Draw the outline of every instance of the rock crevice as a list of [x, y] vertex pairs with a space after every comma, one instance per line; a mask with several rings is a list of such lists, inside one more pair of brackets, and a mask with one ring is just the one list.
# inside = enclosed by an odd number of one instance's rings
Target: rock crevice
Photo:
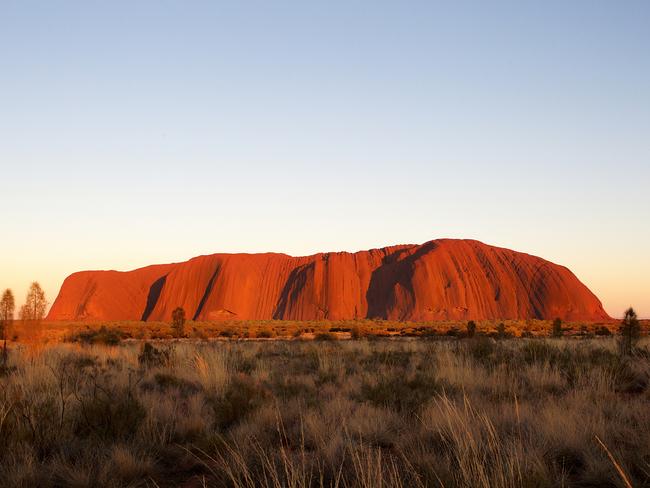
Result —
[[597, 297], [568, 269], [534, 256], [469, 240], [439, 239], [420, 245], [402, 245], [353, 253], [339, 252], [300, 257], [272, 253], [258, 254], [217, 254], [198, 257], [182, 263], [151, 266], [127, 272], [109, 271], [90, 271], [74, 273], [65, 280], [48, 316], [48, 320], [170, 320], [172, 309], [181, 306], [196, 320], [220, 320], [234, 317], [240, 320], [301, 320], [373, 318], [416, 321], [437, 320], [526, 319], [530, 318], [596, 321], [609, 319]]

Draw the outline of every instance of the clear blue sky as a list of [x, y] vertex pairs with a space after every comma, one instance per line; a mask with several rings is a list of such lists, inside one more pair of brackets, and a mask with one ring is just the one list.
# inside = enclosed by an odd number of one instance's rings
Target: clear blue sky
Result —
[[466, 237], [531, 253], [568, 266], [602, 299], [609, 314], [618, 315], [631, 303], [645, 317], [650, 312], [650, 1], [383, 2], [379, 1], [308, 2], [52, 1], [1, 1], [0, 6], [0, 207], [1, 217], [0, 288], [12, 287], [21, 303], [30, 280], [40, 280], [52, 302], [65, 275], [80, 269], [126, 269], [214, 252], [273, 251], [301, 254], [327, 250], [351, 250], [444, 237]]

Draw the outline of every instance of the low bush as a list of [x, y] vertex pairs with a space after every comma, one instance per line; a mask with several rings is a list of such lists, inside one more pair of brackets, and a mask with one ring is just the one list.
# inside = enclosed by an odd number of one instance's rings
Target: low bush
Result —
[[151, 381], [142, 382], [141, 388], [145, 391], [152, 391], [154, 390], [163, 393], [173, 391], [177, 392], [180, 396], [185, 397], [197, 394], [201, 390], [201, 386], [199, 383], [180, 378], [170, 373], [156, 373]]
[[71, 336], [68, 340], [71, 342], [77, 342], [85, 344], [100, 344], [110, 346], [115, 346], [119, 345], [125, 334], [117, 329], [109, 329], [105, 326], [101, 326], [98, 330], [94, 330], [90, 329], [85, 331], [81, 331]]
[[373, 371], [380, 365], [387, 365], [395, 367], [404, 368], [408, 366], [413, 356], [411, 352], [404, 350], [399, 350], [385, 349], [387, 350], [375, 351], [360, 361], [368, 370]]
[[157, 348], [148, 342], [143, 342], [140, 353], [138, 356], [138, 362], [142, 367], [148, 368], [167, 365], [170, 361], [172, 352], [172, 347], [161, 347]]
[[231, 338], [235, 336], [235, 332], [234, 329], [230, 328], [224, 328], [226, 329], [222, 329], [219, 333], [219, 337]]
[[318, 341], [333, 341], [337, 340], [337, 336], [334, 333], [330, 332], [319, 332], [315, 334], [314, 339]]
[[596, 328], [595, 333], [596, 336], [603, 336], [608, 337], [606, 336], [611, 336], [612, 334], [609, 328], [605, 326], [600, 326]]
[[375, 405], [393, 409], [402, 413], [416, 413], [423, 405], [437, 394], [443, 391], [442, 386], [434, 379], [421, 374], [417, 374], [411, 378], [407, 379], [401, 376], [393, 376], [381, 378], [374, 382], [366, 382], [362, 384], [359, 398], [363, 401], [367, 401]]
[[483, 365], [488, 366], [493, 365], [503, 358], [496, 357], [498, 352], [503, 352], [503, 350], [493, 339], [485, 337], [475, 337], [464, 344], [466, 353], [475, 361]]
[[266, 328], [268, 329], [262, 329], [257, 332], [257, 337], [260, 338], [271, 338], [275, 337], [275, 333], [270, 329]]
[[248, 375], [238, 374], [231, 381], [222, 395], [215, 395], [208, 397], [207, 401], [212, 410], [215, 426], [218, 430], [223, 431], [228, 429], [241, 421], [261, 406], [269, 398], [268, 391], [263, 388]]

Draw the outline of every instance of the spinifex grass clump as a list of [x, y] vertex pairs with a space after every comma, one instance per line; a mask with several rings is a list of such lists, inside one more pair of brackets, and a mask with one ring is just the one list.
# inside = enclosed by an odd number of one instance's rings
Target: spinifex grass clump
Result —
[[648, 470], [650, 423], [650, 356], [644, 339], [635, 344], [634, 355], [620, 355], [616, 338], [497, 340], [478, 333], [473, 337], [406, 338], [341, 341], [205, 341], [200, 339], [166, 342], [122, 342], [115, 346], [81, 342], [39, 348], [13, 347], [6, 373], [0, 377], [0, 479], [6, 487], [102, 486], [325, 487], [408, 487], [631, 486], [650, 485]]

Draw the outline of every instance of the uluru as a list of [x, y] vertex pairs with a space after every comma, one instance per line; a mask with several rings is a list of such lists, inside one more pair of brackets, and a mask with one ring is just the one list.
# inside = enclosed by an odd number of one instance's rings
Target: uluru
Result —
[[600, 301], [569, 269], [532, 255], [492, 246], [474, 240], [438, 239], [419, 245], [399, 245], [351, 253], [347, 252], [318, 253], [310, 256], [296, 257], [277, 253], [204, 255], [180, 263], [149, 266], [131, 271], [83, 271], [72, 274], [64, 282], [47, 318], [53, 320], [95, 321], [102, 320], [169, 320], [173, 309], [180, 306], [195, 320], [317, 320], [322, 319], [335, 320], [369, 318], [418, 321], [476, 319], [552, 319], [595, 321], [609, 319]]

